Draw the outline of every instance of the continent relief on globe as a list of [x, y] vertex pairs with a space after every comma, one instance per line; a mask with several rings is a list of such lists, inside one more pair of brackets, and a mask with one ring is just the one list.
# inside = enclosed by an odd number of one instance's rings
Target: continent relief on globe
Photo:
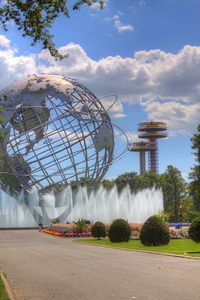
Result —
[[47, 122], [48, 122], [50, 114], [50, 112], [48, 108], [44, 106], [45, 107], [41, 109], [40, 113], [37, 113], [34, 108], [24, 108], [22, 107], [17, 110], [17, 115], [14, 115], [10, 121], [15, 130], [16, 130], [20, 133], [22, 133], [32, 131], [35, 133], [35, 139], [29, 143], [29, 144], [26, 148], [26, 154], [28, 153], [30, 149], [34, 147], [34, 145], [40, 141], [44, 136], [44, 127]]
[[[20, 190], [22, 187], [27, 185], [29, 180], [29, 176], [28, 175], [31, 170], [29, 166], [24, 160], [22, 155], [18, 154], [14, 156], [11, 158], [8, 154], [6, 149], [9, 136], [10, 128], [2, 128], [3, 119], [2, 117], [2, 113], [3, 109], [1, 107], [0, 120], [0, 174], [0, 181], [1, 181], [3, 185], [8, 186], [12, 189], [16, 191]], [[20, 132], [19, 128], [15, 127], [13, 123], [13, 127]], [[26, 123], [27, 117], [26, 119], [25, 117], [25, 125]], [[15, 122], [16, 126], [17, 122]], [[28, 131], [28, 126], [27, 129]]]

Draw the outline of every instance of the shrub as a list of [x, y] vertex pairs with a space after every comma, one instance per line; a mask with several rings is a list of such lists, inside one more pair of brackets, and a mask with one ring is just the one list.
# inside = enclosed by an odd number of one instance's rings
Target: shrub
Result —
[[91, 230], [92, 236], [99, 239], [99, 241], [101, 237], [105, 237], [106, 235], [106, 229], [105, 225], [101, 222], [97, 222], [92, 226]]
[[87, 225], [86, 227], [86, 220], [82, 218], [81, 219], [77, 219], [79, 220], [75, 222], [72, 222], [76, 225], [74, 229], [77, 233], [81, 233], [86, 230]]
[[121, 242], [126, 241], [127, 243], [130, 239], [131, 233], [131, 229], [129, 225], [125, 220], [121, 219], [118, 219], [114, 220], [110, 227], [109, 231], [108, 232], [108, 236], [111, 242]]
[[155, 216], [152, 216], [148, 218], [144, 224], [141, 230], [140, 237], [141, 243], [146, 246], [152, 246], [165, 245], [169, 243], [170, 239], [169, 230], [167, 226], [162, 221], [159, 217]]
[[192, 221], [192, 222], [189, 228], [189, 232], [188, 230], [189, 235], [193, 241], [197, 242], [198, 244], [200, 241], [200, 217], [196, 218]]
[[60, 223], [60, 219], [58, 218], [56, 218], [51, 221], [52, 224], [56, 224]]

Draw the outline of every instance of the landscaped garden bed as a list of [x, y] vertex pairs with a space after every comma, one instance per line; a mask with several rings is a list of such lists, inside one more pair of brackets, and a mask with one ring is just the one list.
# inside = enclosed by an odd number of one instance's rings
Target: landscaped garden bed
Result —
[[73, 232], [65, 232], [56, 230], [48, 229], [50, 228], [46, 228], [42, 230], [45, 233], [51, 234], [56, 236], [69, 237], [69, 238], [76, 237], [91, 237], [91, 232], [85, 232], [79, 233], [71, 231]]
[[85, 225], [85, 226], [81, 228], [76, 224], [74, 223], [68, 224], [56, 223], [58, 224], [53, 224], [53, 225], [43, 229], [42, 231], [49, 234], [62, 237], [67, 237], [71, 238], [80, 237], [91, 237], [91, 227]]

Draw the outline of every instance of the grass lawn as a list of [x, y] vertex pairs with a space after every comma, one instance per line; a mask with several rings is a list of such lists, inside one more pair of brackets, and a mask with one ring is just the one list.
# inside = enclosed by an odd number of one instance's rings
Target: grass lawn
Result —
[[[171, 240], [169, 244], [164, 246], [149, 246], [149, 247], [142, 245], [140, 241], [138, 240], [131, 240], [128, 242], [116, 243], [112, 243], [107, 239], [98, 240], [96, 239], [80, 239], [82, 240], [78, 240], [78, 242], [83, 243], [99, 245], [107, 246], [117, 248], [122, 248], [132, 250], [137, 250], [148, 251], [166, 253], [177, 254], [191, 256], [200, 257], [200, 248], [200, 243], [198, 244], [189, 239]], [[199, 252], [199, 253], [188, 253], [190, 252]]]
[[0, 300], [7, 300], [11, 299], [9, 298], [5, 289], [4, 283], [3, 282], [1, 278], [1, 275], [0, 277]]

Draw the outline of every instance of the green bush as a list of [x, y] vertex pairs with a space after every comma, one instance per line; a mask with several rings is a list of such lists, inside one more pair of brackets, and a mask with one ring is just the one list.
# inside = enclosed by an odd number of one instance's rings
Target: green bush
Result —
[[72, 222], [75, 224], [75, 230], [77, 233], [81, 233], [85, 231], [87, 226], [86, 224], [86, 220], [82, 218], [80, 220], [79, 218], [76, 222]]
[[188, 230], [189, 235], [193, 241], [197, 242], [198, 244], [200, 241], [200, 217], [196, 218], [192, 221], [192, 222], [189, 228], [189, 232]]
[[109, 231], [108, 232], [108, 236], [111, 242], [121, 242], [126, 241], [127, 243], [130, 239], [131, 233], [131, 229], [129, 225], [125, 220], [121, 219], [118, 219], [114, 220], [110, 227]]
[[54, 224], [60, 223], [60, 219], [58, 218], [56, 218], [52, 220], [51, 223]]
[[169, 243], [170, 239], [169, 231], [167, 227], [163, 221], [157, 216], [152, 216], [147, 219], [142, 228], [140, 234], [140, 239], [142, 244], [146, 246], [152, 246], [165, 245]]
[[91, 230], [92, 236], [99, 239], [99, 241], [101, 237], [105, 237], [106, 235], [106, 229], [105, 225], [101, 222], [97, 222], [92, 226]]

